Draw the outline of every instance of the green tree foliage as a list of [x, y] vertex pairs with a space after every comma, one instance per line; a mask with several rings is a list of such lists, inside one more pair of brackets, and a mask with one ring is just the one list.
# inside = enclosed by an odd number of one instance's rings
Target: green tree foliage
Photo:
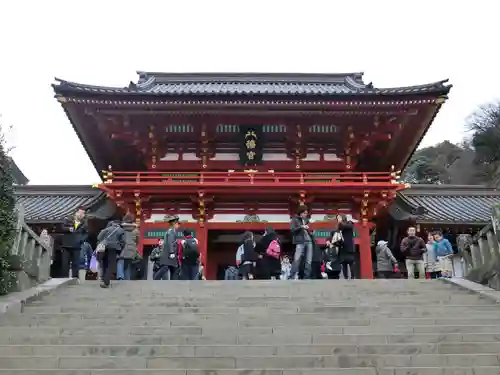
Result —
[[0, 295], [8, 293], [12, 288], [15, 281], [15, 273], [10, 271], [10, 262], [11, 248], [15, 235], [16, 214], [15, 213], [15, 200], [13, 184], [14, 184], [12, 172], [12, 164], [8, 156], [4, 136], [0, 126]]
[[472, 132], [470, 140], [470, 144], [475, 153], [474, 161], [476, 168], [482, 175], [485, 183], [496, 186], [500, 185], [500, 102], [496, 103], [490, 104], [481, 107], [470, 116], [467, 122], [467, 129]]
[[467, 173], [461, 172], [457, 173], [456, 169], [457, 165], [462, 164], [467, 160], [471, 163], [470, 150], [460, 145], [456, 145], [446, 141], [433, 146], [420, 149], [416, 151], [404, 171], [403, 176], [404, 181], [415, 184], [469, 184], [473, 178]]

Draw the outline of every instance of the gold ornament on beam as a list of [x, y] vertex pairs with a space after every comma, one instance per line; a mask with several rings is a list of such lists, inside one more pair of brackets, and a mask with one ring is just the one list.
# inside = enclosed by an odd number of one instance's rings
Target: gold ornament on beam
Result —
[[104, 183], [109, 184], [113, 182], [113, 174], [111, 165], [110, 166], [109, 164], [107, 172], [106, 170], [102, 170], [103, 176]]
[[142, 214], [142, 209], [141, 204], [140, 193], [135, 193], [135, 211], [136, 223], [139, 227], [140, 223], [140, 221]]

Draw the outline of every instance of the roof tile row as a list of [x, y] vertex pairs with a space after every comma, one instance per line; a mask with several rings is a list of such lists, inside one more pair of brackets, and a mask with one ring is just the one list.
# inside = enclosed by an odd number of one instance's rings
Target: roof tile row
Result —
[[339, 95], [374, 95], [378, 94], [391, 95], [428, 93], [447, 94], [450, 88], [446, 80], [429, 84], [405, 87], [387, 88], [375, 88], [370, 84], [363, 82], [363, 73], [337, 74], [290, 74], [228, 73], [159, 73], [139, 72], [139, 79], [137, 83], [130, 83], [128, 87], [123, 88], [88, 85], [57, 79], [58, 84], [53, 86], [57, 94], [65, 94], [69, 92], [101, 94], [152, 95], [178, 96], [189, 95], [304, 95], [316, 96]]

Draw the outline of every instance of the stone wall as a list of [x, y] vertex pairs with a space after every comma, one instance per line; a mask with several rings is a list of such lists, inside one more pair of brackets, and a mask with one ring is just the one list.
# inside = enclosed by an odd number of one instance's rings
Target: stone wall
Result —
[[500, 245], [492, 224], [489, 224], [473, 237], [467, 234], [461, 234], [458, 238], [458, 249], [464, 259], [467, 279], [490, 287], [495, 289], [500, 290]]
[[16, 236], [13, 244], [10, 261], [12, 271], [16, 272], [17, 276], [17, 284], [11, 292], [22, 291], [46, 281], [50, 278], [50, 268], [52, 256], [52, 243], [48, 243], [42, 240], [24, 221], [24, 211], [22, 206], [17, 206], [18, 218], [16, 229]]

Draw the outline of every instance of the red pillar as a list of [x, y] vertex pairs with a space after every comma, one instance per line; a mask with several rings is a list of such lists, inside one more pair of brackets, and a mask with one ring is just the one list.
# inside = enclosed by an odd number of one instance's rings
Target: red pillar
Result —
[[144, 247], [144, 236], [145, 230], [144, 226], [145, 222], [143, 217], [140, 218], [139, 227], [139, 239], [137, 247], [138, 251], [141, 256], [143, 255]]
[[358, 227], [359, 239], [360, 261], [360, 279], [373, 279], [373, 270], [371, 252], [370, 224], [360, 222]]
[[200, 253], [201, 255], [201, 260], [204, 267], [204, 270], [205, 276], [208, 280], [209, 279], [208, 274], [207, 276], [208, 268], [208, 250], [207, 252], [208, 246], [208, 231], [206, 226], [202, 224], [200, 224], [197, 229], [196, 237], [198, 240]]

